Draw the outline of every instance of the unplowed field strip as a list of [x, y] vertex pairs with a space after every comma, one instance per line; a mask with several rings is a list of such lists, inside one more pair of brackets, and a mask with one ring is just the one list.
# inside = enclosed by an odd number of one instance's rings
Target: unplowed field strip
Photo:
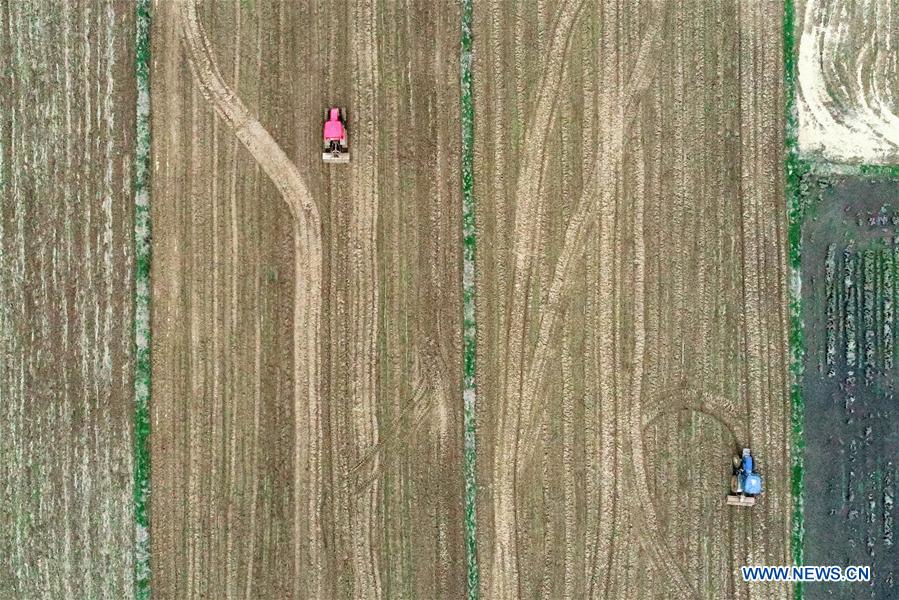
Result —
[[[789, 558], [789, 408], [787, 375], [785, 218], [781, 169], [783, 105], [780, 27], [783, 7], [774, 4], [683, 1], [630, 3], [574, 1], [557, 3], [523, 2], [511, 13], [495, 3], [475, 4], [476, 189], [478, 228], [478, 537], [482, 595], [492, 598], [545, 597], [684, 598], [787, 598], [788, 586], [752, 590], [733, 578], [739, 564], [785, 564]], [[766, 474], [766, 495], [751, 512], [725, 508], [731, 456], [741, 444], [751, 446]]]
[[[154, 16], [154, 243], [153, 534], [154, 595], [160, 597], [322, 598], [461, 597], [465, 589], [462, 502], [460, 220], [458, 97], [458, 62], [457, 11], [428, 2], [215, 3], [188, 1], [160, 4]], [[347, 109], [352, 162], [347, 166], [324, 166], [320, 158], [320, 121], [328, 104]]]
[[133, 222], [132, 165], [135, 137], [134, 7], [132, 3], [5, 1], [0, 1], [0, 598], [128, 598], [133, 597], [134, 537], [133, 468]]

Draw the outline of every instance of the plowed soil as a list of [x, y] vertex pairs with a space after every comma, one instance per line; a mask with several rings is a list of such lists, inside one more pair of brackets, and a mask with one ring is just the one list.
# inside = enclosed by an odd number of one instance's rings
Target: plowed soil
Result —
[[99, 10], [90, 3], [0, 0], [0, 598], [90, 598], [116, 600], [133, 597], [133, 379], [133, 150], [135, 143], [134, 6], [129, 2], [108, 2]]
[[[566, 0], [559, 2], [475, 3], [475, 194], [478, 205], [478, 534], [482, 598], [789, 598], [789, 586], [772, 584], [749, 587], [736, 577], [741, 564], [788, 564], [790, 522], [786, 246], [783, 182], [782, 4], [754, 2], [617, 2]], [[733, 453], [750, 445], [765, 477], [766, 492], [752, 510], [725, 507]]]
[[[465, 592], [461, 460], [461, 350], [458, 11], [452, 4], [423, 1], [382, 4], [358, 2], [157, 2], [153, 22], [153, 328], [152, 541], [153, 595], [159, 598], [459, 598]], [[347, 108], [352, 162], [347, 166], [323, 166], [320, 157], [321, 123], [329, 104]]]
[[867, 565], [872, 568], [872, 582], [807, 587], [805, 598], [881, 599], [896, 598], [899, 587], [899, 552], [895, 543], [895, 523], [899, 513], [895, 503], [899, 464], [899, 414], [895, 399], [899, 370], [896, 337], [899, 326], [895, 308], [899, 299], [895, 282], [899, 276], [899, 247], [896, 239], [899, 199], [895, 180], [869, 181], [847, 178], [808, 182], [821, 196], [803, 232], [803, 305], [807, 354], [803, 390], [805, 401], [805, 482], [806, 564]]
[[795, 0], [798, 77], [797, 100], [799, 150], [811, 160], [822, 159], [844, 163], [899, 164], [899, 69], [895, 60], [896, 41], [899, 34], [899, 0], [862, 0], [854, 3], [841, 0]]

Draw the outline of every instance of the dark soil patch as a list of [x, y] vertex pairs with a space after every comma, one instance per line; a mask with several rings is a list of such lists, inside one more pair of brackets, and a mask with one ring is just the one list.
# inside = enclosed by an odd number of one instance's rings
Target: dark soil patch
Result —
[[803, 387], [805, 403], [805, 563], [811, 565], [871, 565], [872, 583], [808, 585], [806, 598], [896, 598], [899, 593], [899, 557], [893, 532], [897, 513], [894, 501], [899, 471], [899, 407], [896, 396], [899, 368], [896, 354], [897, 326], [896, 310], [899, 269], [899, 189], [896, 182], [842, 178], [812, 181], [819, 198], [804, 226], [802, 265], [803, 289], [803, 316], [807, 349]]

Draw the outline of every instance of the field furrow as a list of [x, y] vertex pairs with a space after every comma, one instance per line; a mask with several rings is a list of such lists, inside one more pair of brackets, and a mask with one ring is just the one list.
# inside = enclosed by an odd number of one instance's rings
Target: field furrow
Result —
[[132, 596], [135, 534], [133, 459], [134, 338], [133, 323], [134, 228], [133, 161], [137, 106], [134, 64], [135, 12], [131, 3], [45, 2], [0, 2], [0, 368], [0, 598], [120, 598]]
[[[487, 109], [475, 115], [478, 140], [509, 140], [474, 154], [481, 237], [478, 280], [479, 322], [478, 505], [482, 592], [492, 597], [718, 598], [723, 589], [733, 598], [763, 597], [733, 577], [739, 564], [787, 562], [790, 514], [785, 319], [785, 234], [779, 172], [783, 147], [772, 124], [781, 122], [781, 39], [770, 35], [783, 17], [779, 6], [686, 2], [662, 3], [584, 2], [568, 36], [558, 34], [568, 7], [525, 2], [514, 15], [475, 6], [475, 37], [483, 51], [475, 57], [476, 96]], [[770, 484], [761, 504], [749, 513], [725, 507], [732, 453], [751, 445]], [[500, 83], [530, 51], [521, 97]], [[545, 104], [554, 84], [564, 93], [547, 121]], [[766, 586], [764, 597], [789, 597], [788, 586]], [[631, 577], [633, 572], [665, 574], [668, 584]], [[568, 428], [573, 397], [582, 425]], [[583, 472], [583, 491], [567, 476]], [[532, 140], [547, 139], [547, 147], [534, 148]], [[557, 79], [536, 76], [549, 69]]]
[[[442, 82], [458, 80], [457, 12], [422, 2], [213, 3], [188, 0], [160, 6], [154, 16], [154, 133], [156, 146], [154, 296], [154, 515], [154, 594], [167, 599], [219, 594], [229, 598], [311, 598], [459, 597], [464, 592], [461, 454], [461, 309], [459, 253], [458, 88]], [[348, 116], [350, 165], [323, 166], [320, 156], [321, 120], [328, 105], [343, 106]], [[310, 29], [323, 35], [298, 35]]]

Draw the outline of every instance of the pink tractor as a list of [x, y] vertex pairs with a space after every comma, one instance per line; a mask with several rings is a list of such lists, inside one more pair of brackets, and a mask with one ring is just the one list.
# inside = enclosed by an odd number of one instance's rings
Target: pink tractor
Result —
[[350, 159], [347, 141], [347, 134], [344, 115], [342, 109], [335, 107], [331, 107], [328, 111], [323, 129], [323, 147], [322, 158], [325, 163], [348, 163]]

